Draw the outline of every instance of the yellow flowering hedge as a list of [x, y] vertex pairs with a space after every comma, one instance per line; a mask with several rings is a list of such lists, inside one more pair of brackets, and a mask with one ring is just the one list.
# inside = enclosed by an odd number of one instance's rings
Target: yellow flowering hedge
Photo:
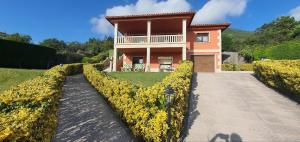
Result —
[[[144, 88], [136, 86], [128, 82], [115, 79], [100, 71], [92, 65], [84, 65], [84, 74], [90, 82], [100, 93], [106, 97], [109, 102], [126, 122], [131, 129], [134, 135], [142, 138], [147, 141], [161, 141], [166, 140], [168, 128], [171, 130], [173, 140], [179, 138], [184, 115], [187, 109], [188, 98], [192, 73], [192, 62], [182, 62], [174, 72], [170, 74], [160, 82], [150, 87]], [[176, 95], [171, 110], [172, 118], [171, 125], [168, 127], [167, 120], [166, 99], [164, 96], [164, 90], [169, 83], [175, 91]]]
[[0, 141], [50, 141], [55, 131], [56, 123], [56, 113], [58, 109], [58, 100], [60, 96], [62, 86], [64, 82], [66, 76], [69, 75], [82, 72], [82, 64], [68, 64], [70, 65], [56, 66], [47, 71], [41, 76], [35, 78], [31, 80], [26, 81], [3, 92], [0, 96]]
[[222, 67], [222, 71], [253, 71], [253, 64], [249, 63], [243, 63], [238, 65], [234, 64], [222, 64], [221, 69]]
[[240, 71], [253, 71], [253, 64], [251, 63], [242, 63], [244, 64], [240, 64], [239, 67]]
[[254, 63], [254, 70], [256, 75], [259, 79], [265, 83], [270, 86], [278, 89], [284, 92], [288, 92], [294, 94], [300, 95], [300, 60], [269, 60], [265, 61], [259, 61]]

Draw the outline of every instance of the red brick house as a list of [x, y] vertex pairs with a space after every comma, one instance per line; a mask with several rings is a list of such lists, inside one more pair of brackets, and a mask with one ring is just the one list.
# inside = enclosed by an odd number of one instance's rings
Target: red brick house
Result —
[[[107, 16], [106, 18], [114, 27], [114, 46], [113, 71], [119, 71], [123, 70], [127, 71], [136, 70], [136, 69], [155, 72], [158, 71], [170, 71], [176, 68], [181, 60], [192, 60], [194, 63], [194, 72], [216, 72], [221, 71], [221, 64], [222, 60], [221, 51], [222, 47], [221, 40], [221, 31], [227, 28], [230, 24], [226, 23], [220, 24], [208, 24], [190, 25], [193, 19], [195, 14], [194, 12], [179, 12], [177, 13], [145, 14], [141, 15], [115, 16]], [[117, 53], [122, 53], [122, 56], [117, 57]]]

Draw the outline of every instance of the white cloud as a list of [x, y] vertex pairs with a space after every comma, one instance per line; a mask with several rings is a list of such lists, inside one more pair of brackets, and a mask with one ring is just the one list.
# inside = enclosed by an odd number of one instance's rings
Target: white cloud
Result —
[[296, 20], [300, 21], [300, 6], [297, 7], [293, 9], [289, 12], [290, 16], [294, 17]]
[[93, 26], [92, 30], [95, 32], [102, 34], [112, 34], [113, 30], [111, 25], [105, 18], [105, 16], [115, 16], [139, 14], [156, 13], [177, 12], [182, 11], [180, 12], [186, 11], [190, 11], [191, 7], [187, 0], [166, 0], [162, 1], [154, 0], [138, 0], [135, 4], [131, 4], [122, 6], [117, 6], [107, 9], [105, 14], [103, 14], [97, 17], [92, 17], [91, 22]]
[[[91, 22], [93, 26], [92, 30], [97, 33], [104, 34], [112, 34], [113, 31], [112, 26], [105, 18], [105, 16], [110, 16], [133, 15], [138, 14], [157, 13], [176, 12], [191, 11], [192, 9], [190, 3], [186, 0], [139, 0], [133, 4], [129, 4], [125, 5], [115, 6], [106, 10], [105, 14], [101, 14], [100, 16], [91, 18]], [[193, 24], [202, 23], [209, 23], [224, 22], [228, 16], [229, 17], [239, 16], [243, 14], [247, 5], [247, 0], [210, 0], [197, 12], [193, 21]]]
[[243, 14], [246, 8], [247, 4], [247, 0], [211, 0], [208, 2], [197, 12], [193, 21], [193, 24], [204, 23], [209, 23], [224, 22], [228, 16], [229, 17], [239, 16]]

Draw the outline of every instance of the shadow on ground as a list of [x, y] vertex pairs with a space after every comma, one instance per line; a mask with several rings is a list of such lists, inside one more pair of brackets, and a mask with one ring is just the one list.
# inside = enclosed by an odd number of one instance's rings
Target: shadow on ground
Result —
[[229, 134], [231, 135], [227, 134], [220, 133], [216, 134], [211, 140], [208, 141], [210, 142], [214, 142], [222, 140], [222, 141], [227, 142], [242, 142], [242, 140], [241, 136], [235, 133]]
[[197, 76], [198, 76], [197, 73], [195, 73], [193, 74], [193, 78], [192, 80], [190, 92], [189, 99], [188, 111], [185, 115], [183, 125], [183, 129], [181, 133], [181, 136], [179, 141], [184, 141], [184, 140], [188, 134], [189, 129], [191, 129], [191, 127], [196, 119], [200, 114], [198, 110], [197, 111], [198, 99], [199, 94], [194, 94], [195, 91], [198, 85]]

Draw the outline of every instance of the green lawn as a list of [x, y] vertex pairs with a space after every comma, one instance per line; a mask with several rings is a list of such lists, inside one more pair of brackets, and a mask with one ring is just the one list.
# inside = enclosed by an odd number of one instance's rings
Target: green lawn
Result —
[[43, 70], [38, 70], [20, 69], [16, 69], [0, 68], [0, 92], [1, 92], [5, 90], [10, 88], [11, 86], [16, 85], [26, 80], [32, 79], [33, 78], [37, 76], [42, 74], [45, 71]]
[[140, 85], [144, 87], [152, 86], [153, 85], [157, 82], [162, 81], [162, 80], [165, 76], [169, 74], [170, 73], [162, 72], [112, 72], [108, 74], [114, 77], [122, 80], [126, 80], [132, 82], [134, 84]]

